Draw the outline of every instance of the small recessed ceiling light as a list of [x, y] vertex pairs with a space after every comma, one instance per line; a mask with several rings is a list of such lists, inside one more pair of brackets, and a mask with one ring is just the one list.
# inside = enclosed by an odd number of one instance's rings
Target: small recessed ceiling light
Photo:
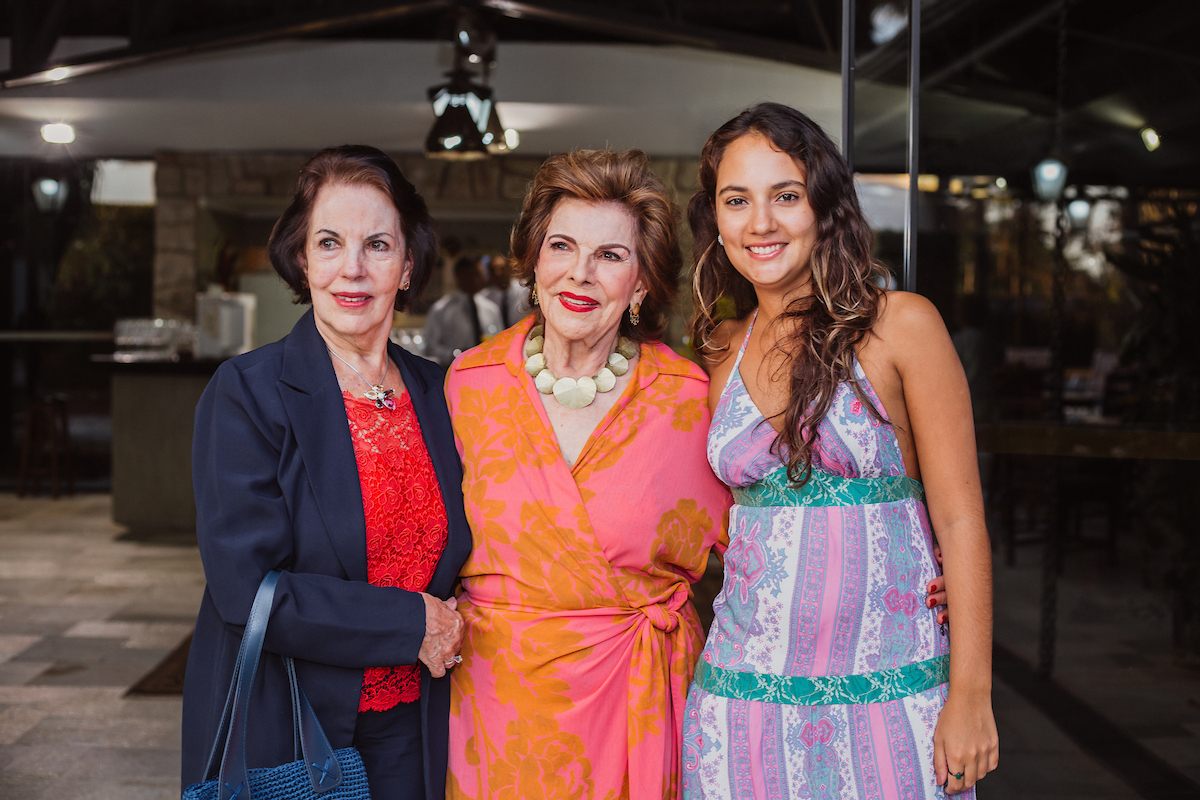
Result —
[[1003, 189], [1007, 187], [1007, 180], [1003, 177], [998, 177], [995, 182], [995, 184], [998, 188]]
[[1160, 146], [1161, 140], [1157, 132], [1152, 127], [1145, 127], [1140, 132], [1141, 138], [1147, 150], [1152, 152]]
[[514, 129], [510, 128], [505, 130], [504, 135], [505, 142], [509, 150], [515, 149], [519, 146], [520, 140], [519, 132]]
[[47, 77], [52, 81], [60, 81], [65, 79], [70, 76], [71, 72], [69, 68], [65, 67], [57, 67], [47, 71]]
[[41, 136], [46, 142], [54, 144], [69, 144], [75, 141], [76, 136], [75, 130], [71, 125], [64, 123], [49, 123], [41, 126]]

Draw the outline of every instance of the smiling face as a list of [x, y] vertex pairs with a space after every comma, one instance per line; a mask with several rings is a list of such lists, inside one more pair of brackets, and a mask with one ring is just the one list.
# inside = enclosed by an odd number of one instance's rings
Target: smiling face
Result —
[[759, 291], [788, 296], [804, 290], [811, 277], [809, 261], [818, 233], [817, 219], [809, 203], [804, 167], [788, 154], [775, 148], [767, 138], [758, 134], [749, 134], [736, 140], [727, 147], [717, 170], [716, 219], [726, 253], [735, 269]]
[[622, 206], [612, 202], [596, 203], [570, 198], [559, 201], [553, 211], [535, 268], [536, 287], [548, 334], [557, 335], [569, 341], [584, 341], [590, 346], [609, 346], [617, 334], [622, 317], [632, 302], [640, 303], [646, 294], [639, 272], [636, 251], [637, 223], [632, 214]]
[[314, 203], [304, 253], [307, 281], [310, 289], [317, 327], [327, 340], [332, 336], [356, 347], [372, 347], [381, 333], [385, 337], [390, 329], [397, 290], [408, 279], [412, 269], [411, 258], [406, 250], [399, 213], [390, 198], [380, 190], [368, 185], [330, 184], [319, 189]]

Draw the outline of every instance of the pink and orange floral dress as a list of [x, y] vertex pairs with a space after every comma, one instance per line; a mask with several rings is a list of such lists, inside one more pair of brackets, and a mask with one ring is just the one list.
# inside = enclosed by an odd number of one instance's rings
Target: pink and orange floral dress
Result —
[[474, 549], [465, 566], [459, 608], [468, 624], [462, 664], [452, 671], [448, 798], [660, 800], [679, 797], [682, 718], [686, 691], [704, 636], [691, 601], [691, 584], [702, 576], [712, 547], [719, 544], [731, 498], [706, 463], [707, 379], [700, 369], [661, 344], [642, 345], [632, 381], [588, 441], [573, 468], [563, 459], [533, 380], [523, 371], [523, 342], [532, 322], [528, 319], [459, 358], [447, 377], [447, 396], [464, 468], [464, 493]]

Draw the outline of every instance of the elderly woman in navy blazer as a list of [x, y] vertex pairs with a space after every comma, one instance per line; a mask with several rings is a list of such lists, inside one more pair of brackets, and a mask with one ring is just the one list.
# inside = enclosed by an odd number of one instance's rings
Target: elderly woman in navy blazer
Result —
[[[425, 287], [437, 253], [437, 238], [425, 203], [391, 160], [375, 148], [348, 146], [320, 151], [303, 167], [293, 201], [275, 226], [269, 247], [272, 263], [298, 298], [313, 305], [285, 339], [233, 359], [220, 366], [197, 407], [193, 457], [198, 537], [207, 583], [186, 672], [183, 723], [183, 785], [200, 781], [217, 728], [243, 629], [259, 582], [272, 569], [281, 569], [264, 649], [295, 658], [297, 674], [334, 748], [358, 746], [374, 797], [441, 799], [444, 795], [449, 692], [446, 671], [455, 665], [464, 627], [450, 597], [471, 542], [461, 498], [461, 472], [444, 396], [442, 370], [388, 342], [393, 313]], [[274, 766], [294, 759], [287, 676], [278, 658], [265, 657], [251, 707], [248, 767]]]

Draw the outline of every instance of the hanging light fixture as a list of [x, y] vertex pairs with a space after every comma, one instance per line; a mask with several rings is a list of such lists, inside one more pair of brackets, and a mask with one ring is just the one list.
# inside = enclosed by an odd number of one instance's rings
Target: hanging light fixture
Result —
[[1067, 174], [1066, 166], [1057, 158], [1049, 157], [1037, 164], [1033, 171], [1034, 188], [1039, 199], [1048, 202], [1055, 202], [1061, 196], [1066, 184]]
[[472, 82], [470, 73], [460, 68], [447, 73], [450, 83], [429, 88], [428, 95], [437, 118], [426, 140], [425, 147], [427, 157], [451, 160], [476, 160], [488, 157], [488, 149], [484, 140], [484, 132], [493, 113], [491, 89]]
[[425, 149], [427, 157], [450, 160], [476, 160], [513, 149], [518, 139], [515, 131], [506, 130], [501, 123], [496, 109], [492, 89], [487, 85], [491, 70], [495, 65], [495, 35], [481, 27], [475, 15], [469, 9], [462, 9], [457, 16], [451, 41], [454, 48], [454, 69], [446, 74], [450, 82], [428, 89], [428, 95], [437, 119], [426, 140]]

